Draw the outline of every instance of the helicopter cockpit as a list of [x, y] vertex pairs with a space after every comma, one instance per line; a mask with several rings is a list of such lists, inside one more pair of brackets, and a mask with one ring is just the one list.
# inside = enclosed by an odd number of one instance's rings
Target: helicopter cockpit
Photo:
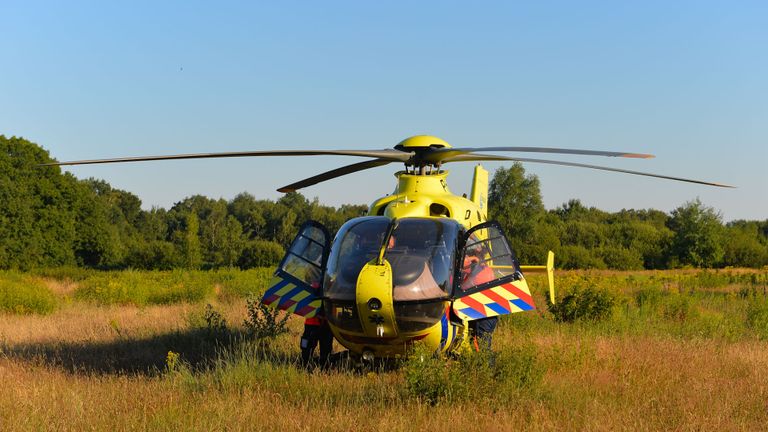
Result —
[[422, 218], [406, 218], [395, 220], [379, 216], [356, 218], [346, 223], [339, 231], [330, 251], [323, 288], [326, 301], [326, 316], [339, 328], [351, 331], [361, 331], [362, 327], [355, 306], [356, 292], [358, 276], [365, 265], [373, 261], [384, 260], [391, 266], [392, 279], [391, 286], [383, 289], [392, 290], [391, 294], [398, 328], [400, 332], [418, 331], [435, 324], [444, 315], [445, 303], [451, 294], [456, 249], [462, 228], [458, 223], [450, 219]]
[[[516, 302], [522, 294], [507, 284], [522, 278], [514, 253], [495, 222], [485, 222], [468, 230], [456, 220], [448, 218], [420, 217], [389, 218], [385, 216], [367, 216], [348, 220], [332, 240], [329, 232], [319, 223], [309, 220], [300, 230], [275, 273], [276, 278], [263, 297], [267, 305], [276, 301], [281, 309], [303, 316], [313, 315], [322, 310], [338, 337], [364, 340], [375, 333], [377, 340], [411, 335], [415, 336], [445, 320], [449, 307], [459, 316], [476, 319], [488, 313], [485, 306], [480, 306], [469, 297], [482, 291], [481, 299], [490, 298]], [[488, 303], [494, 313], [511, 312], [513, 307]], [[529, 301], [513, 306], [524, 310], [532, 308]], [[509, 293], [487, 291], [500, 286]]]
[[389, 262], [393, 270], [393, 296], [395, 301], [423, 300], [448, 297], [452, 280], [453, 259], [460, 228], [459, 224], [451, 220], [428, 218], [410, 218], [393, 221], [385, 217], [365, 217], [353, 220], [343, 226], [339, 232], [331, 249], [324, 286], [324, 293], [327, 298], [341, 300], [351, 300], [355, 298], [355, 286], [359, 272], [365, 264], [378, 257], [383, 250], [383, 258]]

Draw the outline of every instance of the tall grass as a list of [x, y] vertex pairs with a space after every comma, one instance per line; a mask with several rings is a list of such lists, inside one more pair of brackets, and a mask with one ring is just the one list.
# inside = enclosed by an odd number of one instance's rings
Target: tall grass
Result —
[[91, 301], [104, 305], [113, 304], [132, 304], [136, 305], [159, 304], [168, 304], [180, 302], [198, 302], [217, 296], [227, 300], [246, 297], [250, 294], [259, 294], [264, 292], [273, 270], [269, 269], [256, 269], [244, 271], [233, 269], [206, 272], [181, 270], [169, 271], [122, 271], [93, 273], [80, 282], [75, 294], [75, 299]]
[[[193, 303], [216, 298], [222, 301], [232, 301], [263, 293], [271, 279], [274, 268], [260, 268], [247, 270], [223, 269], [212, 271], [189, 271], [185, 270], [165, 271], [100, 271], [75, 268], [53, 268], [36, 270], [29, 273], [6, 271], [0, 272], [0, 311], [13, 314], [49, 313], [60, 303], [75, 301], [89, 302], [100, 305], [135, 305], [140, 306], [160, 304]], [[53, 294], [47, 285], [62, 287], [67, 289], [56, 289]]]
[[[539, 310], [503, 317], [494, 336], [494, 356], [473, 354], [441, 359], [417, 351], [398, 368], [366, 369], [341, 365], [329, 371], [303, 369], [297, 358], [302, 319], [289, 319], [289, 330], [266, 343], [249, 340], [242, 324], [245, 300], [215, 302], [215, 311], [203, 303], [136, 307], [82, 305], [65, 306], [46, 316], [0, 316], [0, 347], [0, 380], [8, 384], [0, 394], [0, 429], [116, 430], [411, 430], [415, 429], [488, 430], [761, 430], [767, 422], [768, 352], [765, 347], [763, 328], [768, 328], [768, 302], [762, 288], [761, 272], [753, 284], [751, 276], [696, 275], [692, 273], [565, 273], [557, 280], [564, 296], [570, 288], [609, 290], [614, 299], [610, 315], [559, 323], [544, 306], [544, 282], [529, 278]], [[206, 283], [225, 291], [225, 279], [210, 272]], [[191, 309], [202, 318], [185, 321], [183, 314]], [[130, 367], [123, 357], [127, 355], [145, 368]], [[122, 331], [116, 332], [110, 321], [120, 322]], [[225, 273], [236, 280], [240, 273]]]
[[272, 278], [274, 272], [274, 268], [255, 268], [247, 270], [225, 269], [215, 271], [213, 278], [221, 287], [221, 294], [223, 297], [240, 298], [246, 298], [252, 295], [259, 295], [263, 294]]
[[172, 271], [168, 272], [160, 271], [121, 271], [97, 273], [80, 282], [75, 294], [75, 299], [95, 302], [102, 305], [119, 304], [132, 304], [136, 305], [159, 304], [169, 304], [179, 302], [196, 302], [201, 301], [214, 294], [214, 286], [211, 277], [204, 273], [198, 272]]

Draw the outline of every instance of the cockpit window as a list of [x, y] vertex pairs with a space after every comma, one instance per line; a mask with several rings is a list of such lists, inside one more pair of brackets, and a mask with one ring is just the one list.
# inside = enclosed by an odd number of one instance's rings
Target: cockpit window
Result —
[[446, 297], [450, 291], [455, 250], [460, 226], [452, 220], [425, 218], [408, 218], [398, 220], [390, 237], [384, 257], [392, 267], [394, 301], [430, 300]]
[[338, 233], [331, 250], [331, 254], [328, 262], [325, 283], [325, 295], [334, 300], [354, 300], [357, 280], [359, 274], [364, 265], [378, 256], [387, 233], [391, 220], [385, 217], [366, 217], [354, 219], [344, 224]]
[[[454, 256], [460, 229], [459, 224], [451, 220], [430, 218], [406, 218], [394, 221], [384, 217], [366, 217], [353, 220], [344, 225], [336, 236], [328, 263], [325, 285], [325, 296], [335, 300], [354, 300], [357, 278], [363, 266], [378, 256], [387, 241], [384, 257], [392, 266], [393, 290], [394, 301], [431, 300], [445, 297], [449, 294], [452, 281]], [[392, 234], [387, 237], [391, 224], [395, 224]]]
[[392, 289], [397, 325], [401, 332], [413, 332], [420, 331], [437, 323], [445, 312], [445, 301], [448, 297], [453, 283], [453, 267], [461, 226], [453, 220], [442, 218], [406, 218], [394, 220], [381, 216], [370, 216], [351, 220], [342, 226], [334, 241], [328, 262], [323, 294], [330, 300], [326, 304], [326, 315], [333, 324], [348, 331], [363, 332], [355, 304], [357, 279], [364, 265], [379, 258], [381, 253], [392, 269]]

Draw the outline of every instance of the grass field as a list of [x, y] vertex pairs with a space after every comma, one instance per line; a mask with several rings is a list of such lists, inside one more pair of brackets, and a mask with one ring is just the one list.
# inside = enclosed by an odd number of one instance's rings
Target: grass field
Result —
[[558, 272], [559, 295], [597, 292], [604, 312], [570, 322], [560, 321], [545, 307], [543, 279], [531, 278], [539, 311], [504, 317], [494, 337], [495, 362], [492, 367], [483, 355], [470, 355], [454, 360], [413, 357], [394, 369], [371, 371], [339, 366], [329, 371], [306, 371], [297, 364], [301, 319], [289, 319], [287, 333], [260, 342], [249, 338], [243, 323], [247, 318], [244, 295], [264, 290], [269, 270], [182, 273], [49, 271], [32, 274], [0, 272], [0, 430], [412, 430], [416, 429], [485, 430], [762, 430], [768, 422], [768, 303], [766, 296], [767, 271], [737, 270], [716, 271], [624, 272]]

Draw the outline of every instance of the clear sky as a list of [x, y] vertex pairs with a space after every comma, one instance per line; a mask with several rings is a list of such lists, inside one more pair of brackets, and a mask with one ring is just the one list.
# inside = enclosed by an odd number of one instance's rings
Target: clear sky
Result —
[[[0, 11], [0, 134], [22, 136], [43, 146], [58, 160], [67, 160], [157, 154], [272, 149], [382, 149], [414, 134], [435, 134], [455, 146], [547, 146], [654, 153], [656, 159], [642, 160], [552, 156], [561, 159], [736, 184], [733, 190], [566, 167], [526, 165], [526, 171], [540, 176], [545, 204], [551, 209], [574, 197], [601, 209], [652, 208], [669, 211], [696, 197], [722, 212], [723, 219], [768, 219], [768, 2], [710, 1], [574, 2], [420, 2], [312, 1], [248, 2], [136, 1], [50, 2], [1, 0]], [[358, 159], [319, 157], [160, 162], [70, 168], [77, 177], [97, 177], [140, 196], [145, 207], [168, 206], [194, 193], [230, 199], [244, 190], [260, 198], [278, 198], [277, 187]], [[303, 194], [327, 204], [366, 203], [394, 189], [393, 164], [304, 189]], [[457, 193], [468, 191], [472, 164], [452, 164], [449, 185]]]

